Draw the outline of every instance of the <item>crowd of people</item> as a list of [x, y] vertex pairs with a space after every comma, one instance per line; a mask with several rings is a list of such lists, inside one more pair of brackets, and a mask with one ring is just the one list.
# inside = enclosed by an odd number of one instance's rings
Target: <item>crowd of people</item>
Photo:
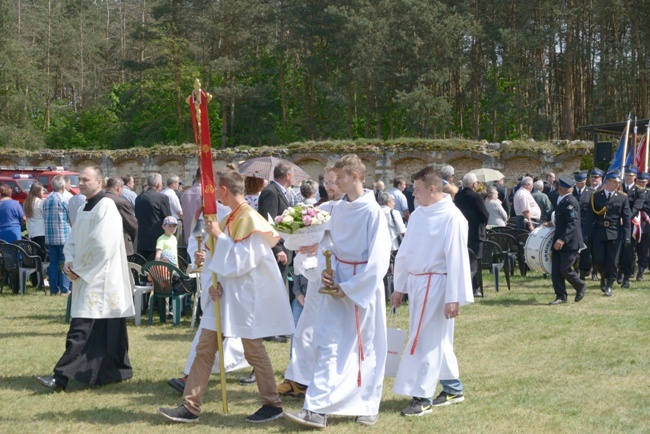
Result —
[[[604, 296], [611, 296], [614, 281], [628, 288], [638, 262], [635, 278], [642, 281], [650, 246], [650, 198], [645, 187], [650, 175], [627, 166], [621, 192], [618, 172], [578, 171], [571, 177], [546, 174], [544, 181], [525, 174], [508, 193], [502, 178], [488, 185], [469, 172], [456, 182], [454, 168], [426, 166], [408, 179], [397, 175], [389, 192], [381, 180], [366, 189], [366, 167], [357, 155], [346, 155], [325, 170], [318, 182], [309, 179], [295, 186], [293, 165], [279, 162], [270, 181], [242, 176], [232, 165], [215, 173], [218, 220], [206, 219], [206, 230], [213, 242], [200, 246], [191, 232], [202, 213], [201, 174], [198, 170], [192, 186], [183, 192], [178, 176], [170, 175], [163, 190], [161, 174], [148, 175], [143, 193], [136, 195], [132, 176], [105, 178], [99, 167], [85, 168], [80, 177], [80, 195], [66, 199], [64, 177], [53, 178], [53, 193], [42, 201], [42, 187], [35, 183], [24, 206], [30, 237], [48, 249], [51, 262], [49, 277], [51, 294], [67, 294], [73, 281], [72, 320], [66, 340], [66, 350], [50, 376], [35, 377], [40, 384], [58, 392], [66, 388], [70, 378], [93, 386], [131, 378], [126, 318], [135, 314], [128, 280], [127, 257], [137, 253], [147, 259], [161, 259], [178, 264], [178, 253], [202, 271], [201, 321], [188, 357], [184, 376], [170, 380], [169, 385], [183, 394], [183, 403], [177, 407], [159, 409], [159, 414], [174, 422], [198, 422], [204, 394], [217, 356], [217, 328], [213, 302], [219, 301], [227, 371], [250, 365], [254, 371], [240, 382], [257, 384], [262, 406], [245, 420], [257, 424], [282, 417], [309, 428], [325, 428], [328, 415], [354, 416], [357, 423], [373, 426], [378, 420], [387, 350], [386, 303], [398, 308], [408, 296], [410, 336], [395, 379], [394, 393], [411, 397], [401, 415], [418, 416], [430, 413], [433, 407], [454, 404], [465, 400], [453, 346], [454, 320], [460, 308], [481, 295], [478, 280], [483, 245], [489, 228], [508, 225], [531, 231], [540, 225], [553, 226], [553, 306], [567, 302], [566, 280], [576, 289], [576, 302], [584, 299], [588, 275], [598, 272]], [[325, 260], [317, 244], [294, 251], [287, 248], [270, 221], [301, 202], [330, 212], [330, 234], [333, 242], [332, 271], [325, 269]], [[281, 384], [275, 384], [273, 366], [262, 341], [281, 340], [291, 335], [290, 361]], [[318, 258], [318, 275], [295, 273], [290, 293], [289, 274], [293, 256]], [[281, 396], [304, 398], [304, 406], [299, 412], [283, 411]], [[83, 194], [83, 202], [72, 209], [72, 200]], [[333, 294], [320, 294], [320, 286], [331, 287]], [[123, 237], [111, 236], [121, 228]], [[442, 390], [434, 396], [439, 382]]]

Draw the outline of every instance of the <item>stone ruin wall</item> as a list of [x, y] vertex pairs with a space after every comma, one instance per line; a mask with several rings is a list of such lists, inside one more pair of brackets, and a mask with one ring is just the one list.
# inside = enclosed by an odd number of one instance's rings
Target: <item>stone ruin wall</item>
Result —
[[[367, 184], [382, 179], [388, 187], [392, 179], [399, 175], [407, 177], [429, 163], [439, 168], [449, 163], [454, 167], [456, 180], [460, 180], [464, 174], [473, 169], [484, 167], [500, 170], [506, 177], [506, 185], [513, 186], [518, 177], [527, 172], [538, 176], [550, 171], [559, 174], [569, 174], [579, 169], [582, 159], [592, 153], [592, 142], [559, 142], [551, 145], [512, 149], [508, 141], [501, 144], [490, 144], [475, 142], [476, 146], [462, 149], [420, 149], [416, 146], [394, 146], [390, 147], [358, 146], [352, 143], [334, 146], [329, 150], [318, 150], [305, 144], [286, 148], [266, 148], [213, 150], [213, 159], [215, 170], [231, 162], [237, 163], [256, 156], [269, 155], [285, 158], [295, 163], [317, 180], [324, 167], [333, 163], [345, 153], [356, 152], [367, 165]], [[117, 151], [60, 151], [22, 152], [0, 151], [0, 166], [64, 166], [77, 171], [88, 165], [99, 165], [107, 176], [119, 176], [130, 174], [134, 177], [138, 193], [149, 173], [162, 173], [164, 182], [169, 174], [177, 174], [186, 185], [190, 185], [198, 165], [194, 145], [184, 145], [179, 147], [157, 147], [144, 149], [140, 148]]]

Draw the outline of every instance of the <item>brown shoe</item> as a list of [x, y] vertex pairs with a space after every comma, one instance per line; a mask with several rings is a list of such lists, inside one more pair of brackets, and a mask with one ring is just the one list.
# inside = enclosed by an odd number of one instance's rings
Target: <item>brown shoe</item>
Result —
[[298, 383], [290, 380], [285, 379], [281, 384], [277, 385], [277, 389], [280, 396], [288, 396], [296, 398], [304, 399], [307, 386]]

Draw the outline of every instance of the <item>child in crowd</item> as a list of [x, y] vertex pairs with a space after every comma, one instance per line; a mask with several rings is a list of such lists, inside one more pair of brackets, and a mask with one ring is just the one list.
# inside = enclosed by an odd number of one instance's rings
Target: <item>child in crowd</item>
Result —
[[158, 238], [156, 244], [156, 253], [155, 260], [161, 260], [162, 251], [169, 251], [173, 253], [173, 261], [169, 261], [175, 265], [178, 263], [177, 258], [177, 238], [174, 236], [178, 228], [178, 220], [172, 216], [167, 216], [163, 222], [163, 230], [166, 232]]

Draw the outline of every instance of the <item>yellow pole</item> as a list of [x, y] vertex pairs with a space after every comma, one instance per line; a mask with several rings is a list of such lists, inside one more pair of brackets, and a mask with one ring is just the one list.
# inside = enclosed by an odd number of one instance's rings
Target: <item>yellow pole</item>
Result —
[[[223, 410], [224, 414], [228, 414], [228, 409], [226, 387], [225, 367], [223, 347], [223, 339], [219, 297], [214, 302], [215, 315], [216, 321], [217, 342], [219, 359], [220, 377]], [[210, 251], [210, 257], [213, 257], [215, 250], [215, 239], [211, 234], [209, 239]], [[216, 289], [218, 285], [217, 277], [216, 273], [211, 273], [212, 282], [212, 286]]]

